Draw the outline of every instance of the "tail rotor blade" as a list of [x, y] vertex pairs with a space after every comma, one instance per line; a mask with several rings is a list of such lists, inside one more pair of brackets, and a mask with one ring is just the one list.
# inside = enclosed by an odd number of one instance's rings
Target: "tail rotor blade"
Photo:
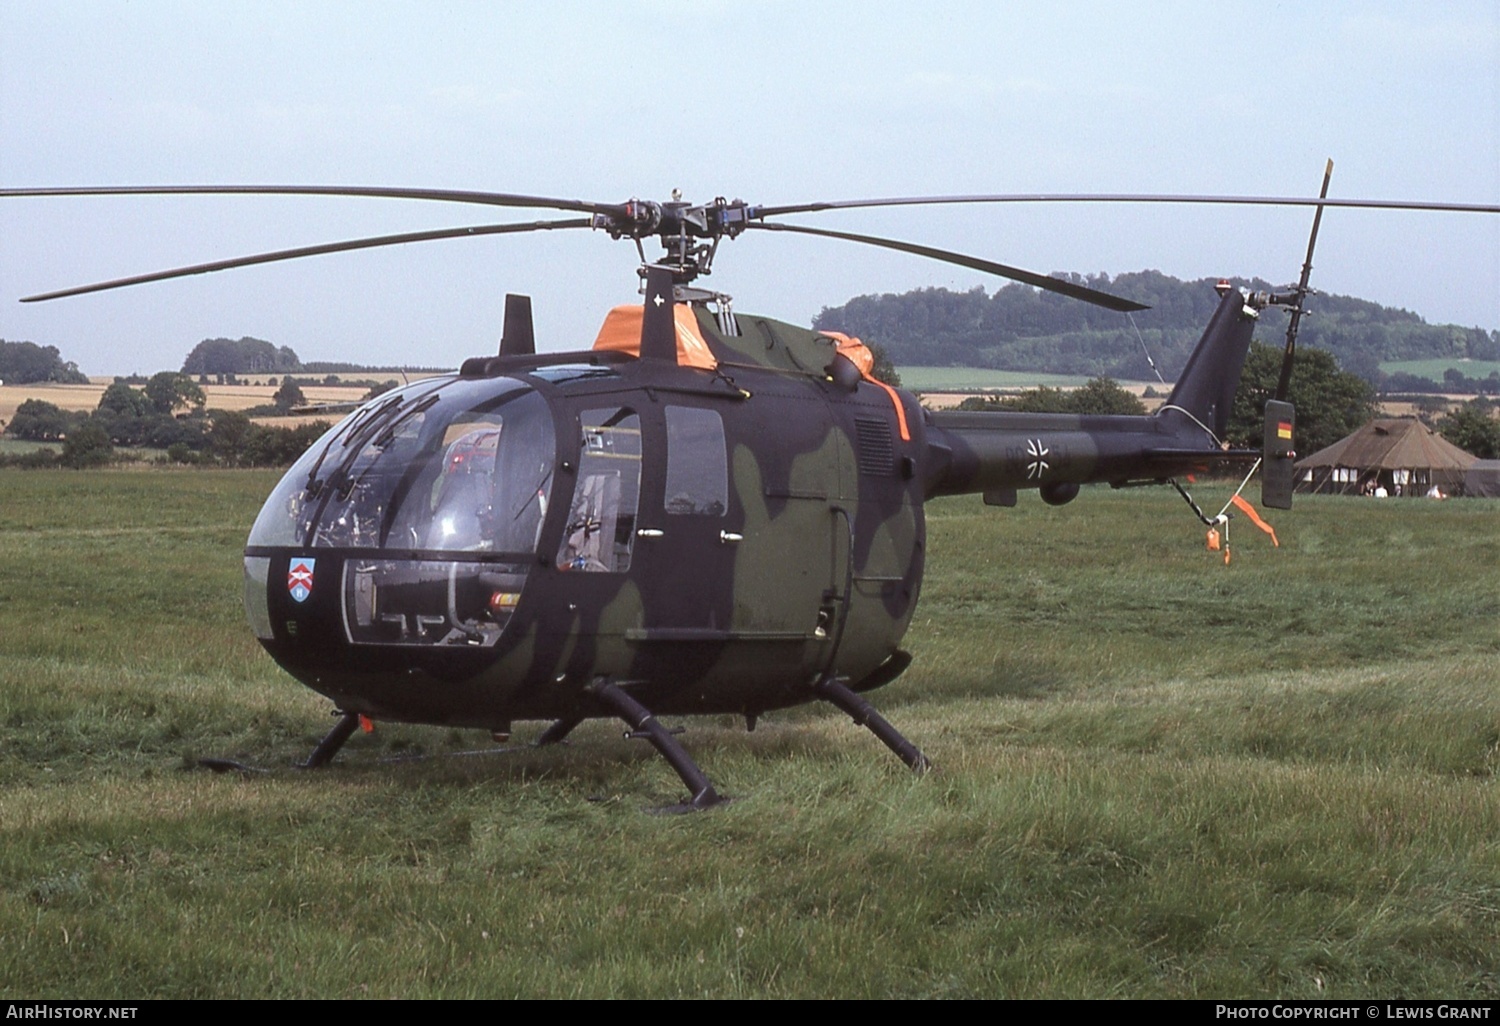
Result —
[[[1274, 398], [1278, 402], [1284, 402], [1289, 388], [1293, 365], [1296, 337], [1304, 311], [1312, 266], [1312, 259], [1323, 212], [1325, 206], [1321, 204], [1316, 207], [1305, 260], [1295, 295], [1295, 302], [1290, 311], [1282, 365]], [[1326, 199], [1334, 164], [1330, 157], [1327, 162], [1319, 199]]]

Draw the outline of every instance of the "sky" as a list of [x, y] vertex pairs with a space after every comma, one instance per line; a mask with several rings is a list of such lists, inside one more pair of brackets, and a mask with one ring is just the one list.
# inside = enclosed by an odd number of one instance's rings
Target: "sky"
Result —
[[[1441, 3], [821, 3], [654, 0], [639, 2], [115, 2], [6, 0], [0, 7], [0, 187], [169, 184], [385, 185], [486, 190], [597, 200], [740, 197], [760, 205], [897, 195], [1117, 192], [1315, 195], [1330, 156], [1333, 196], [1500, 203], [1500, 6], [1491, 1]], [[635, 248], [589, 230], [423, 243], [242, 269], [39, 304], [18, 304], [22, 295], [214, 259], [377, 234], [548, 217], [549, 213], [371, 198], [0, 198], [0, 338], [54, 345], [91, 375], [175, 368], [201, 338], [253, 336], [293, 348], [304, 359], [441, 367], [496, 349], [506, 291], [532, 295], [540, 348], [586, 348], [610, 305], [636, 301]], [[1115, 274], [1149, 268], [1187, 279], [1235, 274], [1294, 282], [1305, 252], [1310, 210], [1047, 205], [838, 211], [786, 219], [957, 250], [1033, 270]], [[1429, 320], [1500, 330], [1500, 215], [1328, 211], [1322, 223], [1313, 286], [1412, 310]], [[859, 294], [1004, 285], [976, 272], [847, 243], [759, 233], [724, 242], [706, 285], [734, 296], [736, 309], [800, 323]]]

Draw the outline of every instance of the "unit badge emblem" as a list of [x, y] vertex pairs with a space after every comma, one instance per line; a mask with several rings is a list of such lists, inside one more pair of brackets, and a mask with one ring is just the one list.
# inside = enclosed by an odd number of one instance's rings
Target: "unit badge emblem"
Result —
[[313, 585], [315, 558], [295, 557], [291, 562], [289, 569], [287, 583], [291, 597], [299, 603], [304, 601], [310, 596]]

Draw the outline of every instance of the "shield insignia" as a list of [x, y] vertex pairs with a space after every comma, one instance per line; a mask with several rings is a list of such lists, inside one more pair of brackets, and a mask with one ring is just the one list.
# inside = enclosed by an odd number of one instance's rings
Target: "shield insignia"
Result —
[[294, 557], [290, 564], [287, 581], [288, 590], [292, 598], [299, 603], [305, 601], [310, 595], [313, 586], [315, 559], [304, 557]]

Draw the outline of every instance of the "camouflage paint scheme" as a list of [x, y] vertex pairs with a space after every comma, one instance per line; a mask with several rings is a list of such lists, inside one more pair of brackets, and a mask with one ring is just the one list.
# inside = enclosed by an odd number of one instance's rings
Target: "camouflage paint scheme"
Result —
[[[1215, 458], [1255, 316], [1238, 291], [1227, 293], [1167, 405], [1152, 417], [923, 412], [914, 396], [850, 375], [827, 336], [764, 318], [740, 315], [737, 335], [723, 333], [706, 307], [696, 307], [701, 333], [721, 363], [715, 372], [688, 368], [646, 351], [642, 357], [592, 351], [542, 356], [516, 354], [470, 360], [459, 375], [403, 389], [408, 410], [421, 389], [493, 389], [497, 404], [535, 393], [546, 406], [556, 435], [554, 472], [533, 552], [507, 555], [380, 551], [410, 559], [456, 559], [448, 587], [452, 610], [458, 574], [490, 563], [524, 581], [503, 627], [440, 643], [355, 643], [350, 580], [370, 563], [371, 549], [267, 542], [259, 520], [247, 548], [247, 608], [266, 649], [288, 672], [347, 712], [378, 719], [509, 731], [512, 721], [614, 715], [588, 688], [601, 681], [618, 683], [654, 714], [755, 714], [813, 700], [813, 685], [826, 675], [859, 692], [894, 680], [911, 659], [899, 648], [916, 606], [925, 562], [924, 500], [935, 495], [982, 493], [992, 504], [1013, 504], [1016, 489], [1038, 488], [1049, 502], [1068, 501], [1081, 483], [1155, 481], [1203, 467]], [[588, 572], [559, 564], [582, 459], [587, 411], [626, 410], [639, 418], [639, 501], [634, 516], [617, 524], [630, 564], [621, 572]], [[667, 417], [672, 409], [713, 412], [722, 423], [728, 501], [714, 513], [669, 513]], [[298, 464], [261, 516], [277, 520], [277, 495], [311, 507], [319, 473], [335, 488], [338, 472]], [[315, 583], [302, 602], [286, 584], [294, 562], [315, 557]], [[336, 452], [341, 427], [308, 452]]]

